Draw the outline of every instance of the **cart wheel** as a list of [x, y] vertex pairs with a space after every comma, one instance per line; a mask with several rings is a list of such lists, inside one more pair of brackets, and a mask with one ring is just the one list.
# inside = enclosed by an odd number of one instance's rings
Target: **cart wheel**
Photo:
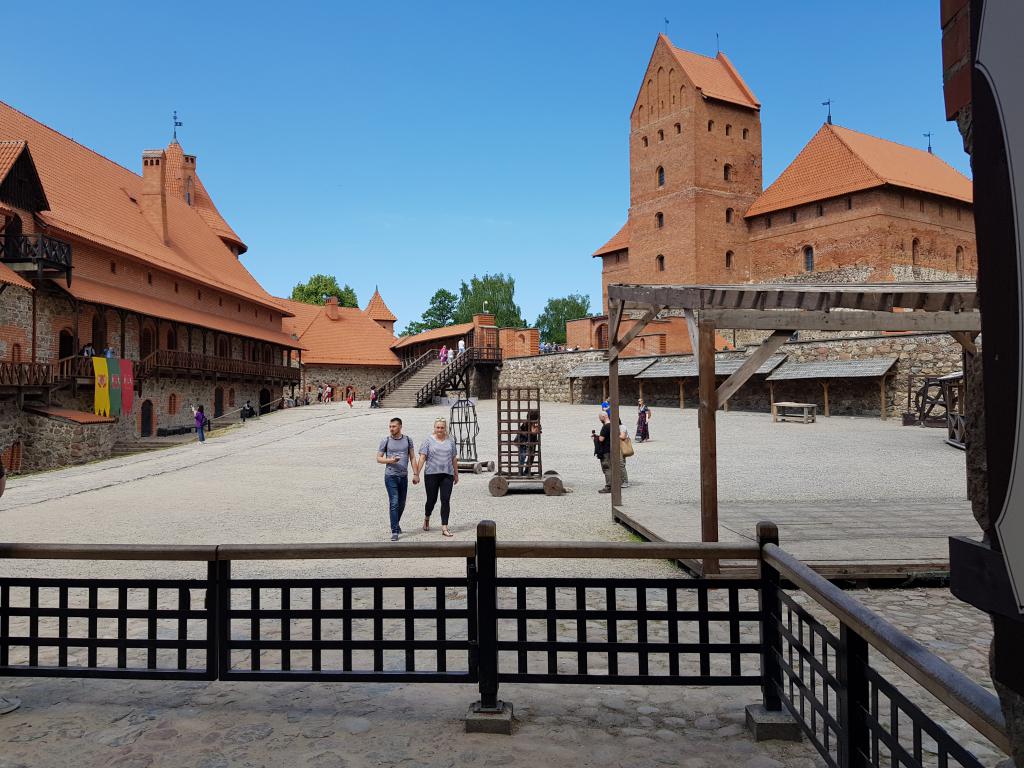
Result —
[[550, 476], [557, 476], [558, 472], [555, 470], [548, 470], [543, 473], [545, 477]]
[[507, 494], [509, 485], [507, 479], [501, 476], [495, 476], [490, 479], [488, 487], [490, 494], [495, 497], [501, 497]]
[[565, 490], [561, 480], [556, 474], [546, 477], [543, 483], [543, 488], [545, 495], [552, 496], [559, 496], [564, 494]]
[[473, 474], [480, 474], [482, 471], [482, 464], [479, 462], [474, 462], [472, 469]]

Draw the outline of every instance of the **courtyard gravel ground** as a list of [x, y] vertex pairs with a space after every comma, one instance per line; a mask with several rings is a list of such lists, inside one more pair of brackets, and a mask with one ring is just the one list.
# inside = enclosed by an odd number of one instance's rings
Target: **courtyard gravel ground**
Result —
[[[6, 679], [0, 689], [24, 699], [23, 709], [0, 718], [0, 768], [18, 765], [104, 764], [130, 766], [387, 765], [535, 765], [569, 761], [579, 765], [800, 766], [818, 764], [807, 746], [752, 743], [741, 726], [743, 705], [758, 700], [757, 690], [533, 685], [503, 686], [502, 694], [516, 703], [517, 731], [511, 739], [463, 734], [460, 720], [475, 694], [471, 686], [148, 682]], [[391, 415], [401, 415], [418, 444], [443, 408], [374, 411], [340, 404], [289, 410], [214, 435], [205, 445], [193, 444], [13, 479], [0, 503], [2, 538], [11, 541], [163, 543], [387, 541], [386, 495], [374, 454]], [[733, 413], [719, 415], [720, 496], [724, 500], [938, 499], [964, 499], [964, 455], [944, 445], [938, 431], [906, 428], [872, 419], [839, 418], [775, 429], [765, 414]], [[534, 493], [490, 498], [485, 475], [464, 474], [454, 494], [452, 526], [458, 540], [473, 539], [477, 520], [496, 519], [501, 539], [623, 541], [630, 535], [613, 521], [588, 435], [597, 424], [595, 407], [544, 403], [544, 469], [557, 469], [571, 493], [557, 499]], [[985, 656], [991, 631], [986, 618], [955, 601], [945, 589], [859, 590], [853, 593], [982, 684], [989, 686]], [[640, 446], [629, 467], [632, 486], [624, 492], [631, 503], [693, 503], [698, 497], [696, 413], [657, 408], [650, 443]], [[459, 575], [465, 563], [453, 560], [298, 561], [236, 565], [234, 575]], [[165, 576], [202, 575], [197, 566], [168, 564], [0, 561], [2, 575]], [[501, 563], [501, 574], [685, 577], [666, 561], [523, 561]], [[438, 531], [420, 532], [423, 491], [411, 486], [403, 541], [442, 541]], [[495, 459], [494, 402], [480, 405], [480, 458]], [[973, 737], [986, 765], [994, 765], [999, 756]]]

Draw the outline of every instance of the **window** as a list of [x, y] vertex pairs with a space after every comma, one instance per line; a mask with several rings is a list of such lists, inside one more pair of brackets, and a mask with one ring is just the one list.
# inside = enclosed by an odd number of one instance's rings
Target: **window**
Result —
[[899, 200], [901, 210], [905, 208], [905, 196], [901, 194]]
[[202, 300], [202, 294], [201, 290], [197, 289], [197, 300], [200, 301]]
[[174, 292], [177, 293], [179, 292], [179, 285], [176, 281], [174, 284]]
[[957, 206], [956, 211], [956, 220], [959, 222], [961, 219], [961, 208]]
[[662, 228], [664, 225], [664, 215], [661, 211], [655, 214], [655, 224], [656, 228]]
[[169, 415], [173, 415], [177, 414], [178, 410], [178, 397], [176, 393], [169, 394], [167, 410]]
[[765, 228], [769, 230], [772, 226], [772, 217], [769, 215], [765, 217]]
[[724, 181], [730, 181], [732, 176], [733, 169], [731, 164], [725, 164], [723, 170]]
[[218, 297], [218, 306], [221, 307], [223, 306], [223, 297]]
[[241, 304], [239, 303], [237, 303], [237, 311], [240, 312], [241, 312]]
[[648, 139], [645, 135], [643, 138], [642, 136], [642, 146], [646, 148], [647, 146], [648, 148]]
[[665, 257], [662, 255], [658, 255], [656, 258], [656, 267], [657, 271], [661, 272], [665, 271]]
[[658, 130], [658, 138], [659, 142], [665, 141], [664, 140], [664, 131], [662, 130]]
[[924, 198], [921, 198], [919, 202], [919, 211], [923, 213], [925, 212], [925, 203]]
[[940, 203], [938, 207], [939, 217], [941, 218], [945, 217], [944, 216], [944, 206]]
[[117, 270], [117, 266], [115, 261], [111, 261], [110, 264], [110, 271], [112, 274], [116, 274]]
[[681, 134], [681, 124], [677, 122], [674, 126], [676, 135], [677, 134]]
[[714, 122], [713, 120], [709, 120], [707, 124], [707, 128], [708, 132], [712, 131], [714, 127]]
[[816, 213], [817, 211], [817, 216], [820, 217], [824, 215], [824, 208], [823, 204], [819, 203], [817, 206]]
[[914, 238], [912, 241], [912, 265], [917, 266], [919, 262], [920, 252], [920, 243], [918, 238]]
[[743, 127], [742, 132], [742, 139], [747, 141], [749, 133], [749, 129]]
[[725, 129], [725, 135], [727, 136], [731, 136], [731, 132], [732, 128], [731, 124], [726, 124]]
[[726, 269], [732, 269], [733, 265], [733, 260], [734, 252], [730, 250], [726, 252], [725, 257], [725, 265]]
[[847, 210], [852, 210], [853, 206], [853, 204], [852, 197], [847, 197], [846, 200], [846, 204]]
[[962, 246], [957, 246], [955, 256], [955, 270], [958, 272], [962, 272], [964, 268], [964, 250]]
[[665, 173], [663, 167], [659, 166], [656, 172], [657, 185], [660, 187], [664, 186], [665, 182]]
[[178, 348], [176, 331], [172, 328], [168, 330], [166, 339], [167, 345], [167, 350], [175, 350]]
[[153, 281], [153, 277], [151, 272], [147, 274], [147, 283], [148, 285], [152, 285]]
[[812, 246], [807, 246], [803, 248], [804, 266], [806, 272], [814, 272], [814, 251]]
[[733, 223], [733, 214], [734, 212], [732, 208], [727, 208], [725, 212], [725, 219], [726, 223]]
[[185, 190], [185, 199], [187, 204], [191, 206], [192, 202], [193, 183], [191, 177], [186, 179]]
[[797, 209], [793, 208], [790, 212], [790, 219], [791, 223], [796, 223], [797, 221]]

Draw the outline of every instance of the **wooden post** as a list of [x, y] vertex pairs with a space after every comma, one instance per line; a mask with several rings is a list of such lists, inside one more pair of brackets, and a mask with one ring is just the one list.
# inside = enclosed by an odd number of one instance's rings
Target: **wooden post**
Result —
[[772, 417], [773, 422], [777, 422], [777, 416], [774, 398], [774, 383], [769, 381], [770, 405], [770, 410]]
[[883, 421], [887, 420], [886, 389], [885, 388], [885, 378], [884, 374], [880, 379], [880, 408], [881, 418]]
[[622, 505], [621, 486], [622, 479], [620, 466], [621, 454], [621, 446], [619, 421], [620, 417], [618, 366], [618, 356], [615, 349], [611, 349], [613, 354], [609, 362], [609, 387], [610, 391], [608, 400], [610, 408], [610, 441], [611, 483], [612, 487], [611, 494], [613, 507]]
[[[602, 400], [606, 402], [609, 398], [609, 380], [611, 376], [611, 363], [609, 369], [609, 378], [604, 379], [602, 391], [603, 393]], [[617, 371], [617, 364], [616, 369]]]
[[120, 324], [120, 356], [123, 360], [126, 356], [126, 312], [122, 310], [119, 310]]
[[824, 417], [830, 417], [829, 395], [828, 391], [829, 383], [827, 380], [823, 380], [822, 384], [823, 388], [824, 410]]
[[643, 400], [643, 379], [637, 379], [638, 385], [638, 398]]
[[685, 394], [684, 381], [681, 377], [678, 382], [679, 392], [679, 406], [681, 410], [685, 409]]
[[[698, 361], [699, 365], [699, 401], [698, 422], [700, 430], [701, 525], [702, 542], [718, 542], [717, 460], [716, 433], [716, 420], [717, 398], [715, 376], [715, 329], [713, 323], [701, 320], [699, 327]], [[714, 559], [704, 559], [703, 574], [718, 574], [718, 561]]]
[[569, 404], [574, 404], [574, 398], [573, 387], [574, 379], [570, 377], [568, 380], [569, 382]]

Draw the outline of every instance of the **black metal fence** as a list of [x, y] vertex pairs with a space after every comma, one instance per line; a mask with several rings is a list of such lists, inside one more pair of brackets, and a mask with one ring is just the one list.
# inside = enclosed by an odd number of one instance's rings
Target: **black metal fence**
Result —
[[[870, 654], [880, 653], [1005, 752], [1005, 728], [997, 699], [779, 548], [774, 525], [761, 524], [758, 544], [497, 543], [494, 523], [484, 521], [475, 543], [171, 547], [39, 545], [0, 545], [2, 558], [171, 560], [206, 562], [206, 579], [0, 578], [0, 675], [180, 679], [478, 683], [482, 709], [496, 708], [499, 684], [519, 683], [760, 686], [766, 710], [789, 710], [826, 764], [833, 766], [981, 766], [980, 762], [884, 675]], [[498, 577], [498, 562], [523, 558], [570, 558], [759, 560], [761, 573], [756, 579]], [[465, 557], [465, 576], [424, 578], [233, 578], [230, 569], [237, 560]], [[838, 624], [838, 635], [810, 610], [812, 603]]]

